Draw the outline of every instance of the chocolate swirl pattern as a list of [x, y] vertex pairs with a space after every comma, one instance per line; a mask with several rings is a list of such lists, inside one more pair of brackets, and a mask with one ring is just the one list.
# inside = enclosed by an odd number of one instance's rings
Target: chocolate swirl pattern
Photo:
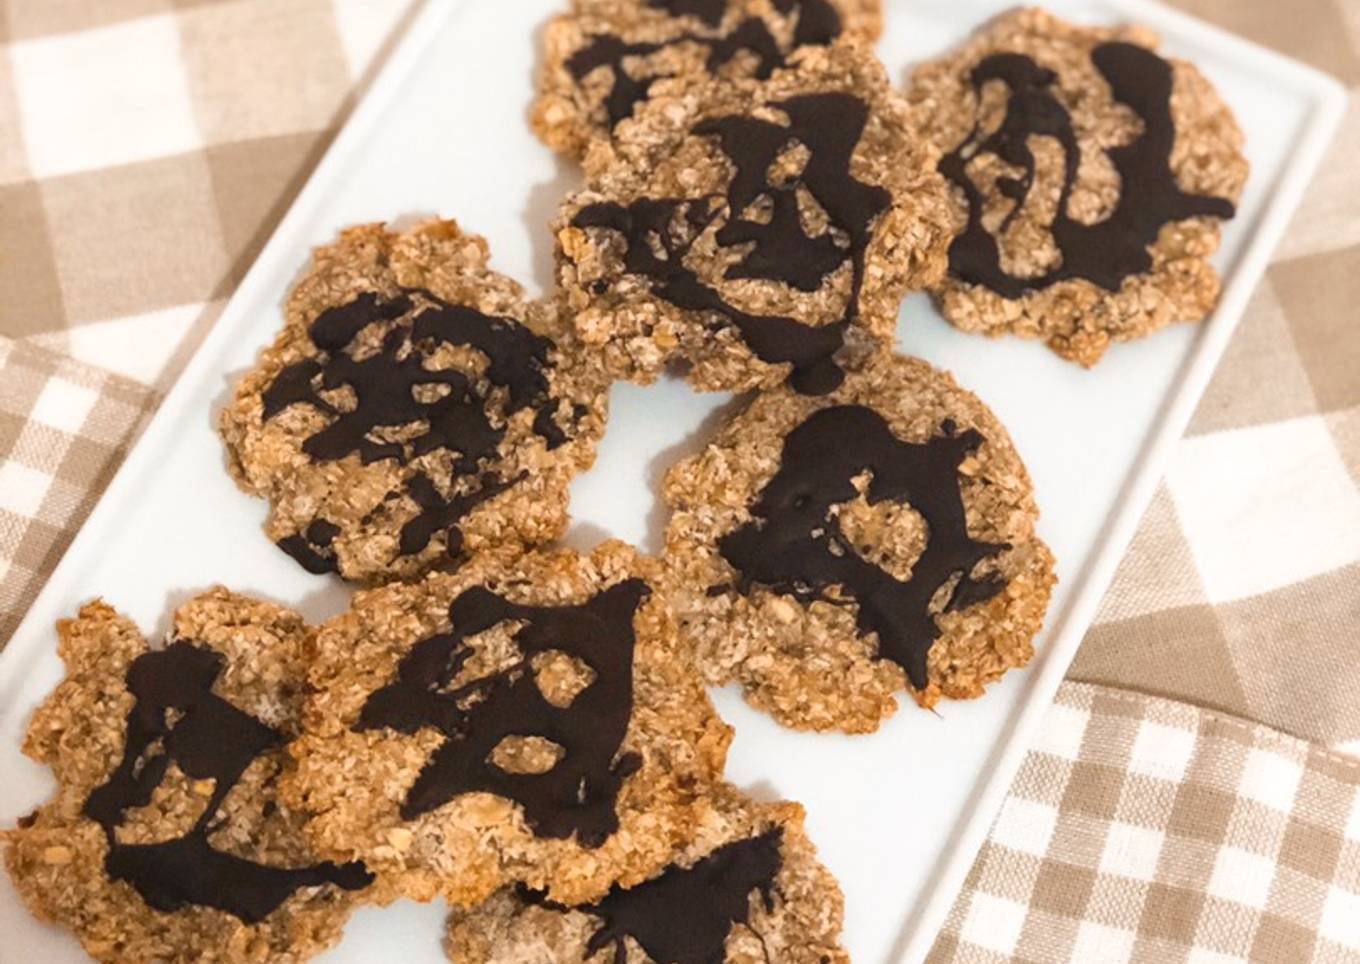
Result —
[[[557, 838], [575, 837], [585, 847], [599, 847], [619, 826], [613, 805], [623, 781], [639, 769], [641, 757], [621, 750], [633, 709], [633, 615], [650, 593], [647, 583], [635, 578], [616, 584], [579, 605], [550, 607], [518, 605], [480, 586], [466, 590], [448, 607], [453, 630], [419, 642], [400, 663], [395, 680], [367, 698], [355, 730], [388, 728], [410, 735], [431, 727], [446, 736], [408, 791], [399, 813], [406, 821], [436, 809], [459, 795], [483, 790], [517, 802], [537, 836]], [[521, 659], [502, 671], [456, 686], [452, 685], [473, 653], [466, 640], [508, 621], [521, 623], [513, 636]], [[582, 661], [594, 673], [590, 683], [566, 706], [551, 704], [538, 687], [532, 665], [535, 655], [559, 651]], [[506, 737], [533, 735], [550, 741], [563, 751], [551, 768], [541, 773], [511, 773], [492, 762], [492, 753]]]
[[[758, 894], [767, 911], [772, 911], [776, 879], [782, 865], [781, 842], [784, 831], [777, 827], [757, 836], [725, 844], [687, 868], [673, 865], [657, 877], [627, 890], [615, 886], [600, 902], [574, 909], [597, 918], [601, 921], [584, 949], [589, 957], [612, 947], [614, 964], [626, 964], [628, 956], [627, 939], [635, 941], [652, 960], [683, 964], [722, 964], [726, 939], [736, 925], [749, 926], [751, 894]], [[516, 891], [522, 901], [561, 910], [569, 909], [546, 899], [542, 893], [521, 887]]]
[[726, 30], [719, 30], [727, 7], [725, 0], [650, 0], [648, 5], [677, 17], [694, 17], [708, 29], [701, 32], [683, 31], [663, 41], [629, 42], [611, 33], [596, 34], [567, 60], [566, 67], [578, 84], [598, 68], [608, 68], [611, 86], [604, 102], [609, 131], [633, 114], [637, 106], [648, 98], [652, 84], [668, 75], [645, 66], [635, 66], [635, 62], [679, 45], [692, 44], [706, 50], [705, 69], [715, 76], [742, 53], [754, 55], [756, 62], [750, 76], [766, 80], [797, 47], [809, 44], [830, 44], [842, 33], [841, 17], [828, 0], [778, 0], [774, 6], [781, 15], [798, 17], [790, 43], [780, 43], [764, 20], [757, 16], [744, 17]]
[[[1081, 279], [1115, 292], [1128, 276], [1147, 272], [1153, 265], [1148, 249], [1164, 225], [1192, 217], [1232, 218], [1236, 210], [1229, 200], [1187, 193], [1179, 188], [1169, 162], [1177, 135], [1171, 112], [1172, 66], [1147, 48], [1124, 42], [1107, 42], [1094, 47], [1091, 60], [1109, 84], [1113, 98], [1135, 111], [1144, 126], [1136, 140], [1107, 152], [1121, 182], [1118, 202], [1108, 217], [1091, 225], [1074, 220], [1067, 211], [1078, 173], [1080, 148], [1070, 115], [1053, 91], [1058, 76], [1023, 53], [998, 53], [983, 59], [971, 72], [970, 81], [977, 95], [990, 80], [1003, 82], [1010, 94], [1002, 125], [985, 137], [977, 126], [940, 164], [939, 170], [962, 191], [967, 201], [968, 223], [950, 247], [950, 272], [959, 281], [981, 285], [1011, 300], [1071, 279]], [[998, 240], [1024, 207], [1036, 185], [1036, 160], [1029, 143], [1031, 137], [1053, 137], [1061, 146], [1064, 160], [1063, 179], [1050, 231], [1062, 256], [1061, 264], [1037, 277], [1016, 277], [1003, 270]], [[997, 190], [1015, 203], [994, 236], [982, 223], [987, 200], [966, 171], [970, 162], [981, 154], [993, 154], [1023, 173], [1000, 180]]]
[[[715, 139], [735, 170], [725, 194], [689, 199], [644, 198], [631, 203], [599, 202], [579, 210], [571, 223], [578, 228], [603, 228], [619, 233], [625, 240], [624, 270], [649, 279], [657, 296], [682, 309], [708, 314], [715, 325], [733, 325], [756, 356], [767, 363], [791, 365], [790, 385], [805, 394], [824, 394], [839, 385], [844, 375], [834, 359], [858, 310], [868, 248], [875, 220], [892, 204], [887, 190], [861, 182], [851, 173], [851, 157], [868, 121], [868, 106], [854, 95], [839, 92], [802, 95], [774, 105], [789, 117], [787, 125], [744, 114], [703, 120], [692, 133]], [[746, 249], [725, 272], [725, 279], [761, 279], [779, 282], [802, 292], [816, 292], [841, 265], [850, 265], [851, 283], [840, 320], [814, 327], [789, 316], [754, 315], [731, 304], [717, 287], [686, 264], [687, 253], [701, 235], [721, 221], [715, 237], [722, 246]], [[792, 143], [805, 147], [809, 158], [799, 174], [784, 183], [770, 183], [769, 170]], [[831, 226], [815, 235], [806, 232], [799, 216], [799, 189], [806, 190], [826, 213]], [[758, 219], [746, 214], [761, 199], [771, 205], [769, 219]]]
[[[390, 459], [403, 466], [433, 451], [456, 453], [453, 473], [477, 480], [471, 492], [446, 496], [427, 474], [417, 473], [406, 483], [405, 494], [421, 511], [402, 527], [398, 544], [402, 555], [422, 552], [436, 532], [446, 531], [449, 557], [457, 557], [463, 544], [457, 523], [477, 506], [509, 488], [519, 478], [502, 478], [491, 466], [505, 433], [504, 420], [524, 408], [534, 410], [533, 429], [551, 450], [565, 443], [568, 437], [557, 421], [558, 401], [550, 395], [547, 375], [553, 363], [553, 344], [513, 319], [488, 316], [468, 306], [449, 304], [422, 290], [409, 289], [392, 296], [367, 291], [348, 303], [322, 312], [309, 327], [309, 336], [321, 353], [283, 368], [262, 395], [265, 421], [294, 405], [309, 405], [332, 418], [327, 425], [302, 441], [302, 451], [316, 462], [336, 461], [356, 454], [365, 465]], [[282, 539], [278, 545], [309, 571], [319, 573], [336, 569], [331, 545], [340, 530], [330, 521], [319, 517], [300, 533]], [[430, 358], [443, 347], [472, 348], [486, 358], [486, 393], [462, 370], [430, 367]], [[375, 323], [389, 326], [376, 351], [360, 352], [355, 339]], [[342, 389], [353, 395], [349, 406], [327, 398]], [[503, 393], [503, 404], [490, 397], [493, 392]]]
[[[971, 575], [977, 563], [1007, 547], [979, 542], [969, 536], [958, 476], [958, 465], [982, 444], [983, 437], [973, 429], [957, 434], [952, 423], [942, 425], [943, 433], [921, 444], [900, 441], [877, 412], [862, 406], [844, 405], [819, 410], [786, 436], [779, 471], [768, 482], [751, 510], [754, 519], [720, 539], [719, 551], [737, 572], [739, 587], [745, 593], [757, 585], [807, 601], [832, 598], [832, 586], [855, 601], [859, 631], [878, 636], [878, 658], [898, 663], [918, 690], [927, 686], [927, 653], [940, 632], [930, 606], [940, 589], [950, 586], [946, 609], [962, 608], [990, 598], [1003, 588], [1003, 582]], [[887, 501], [909, 506], [924, 518], [930, 531], [926, 548], [913, 565], [910, 578], [901, 580], [861, 556], [841, 530], [832, 508], [858, 497], [854, 479], [866, 471], [872, 475], [866, 495], [870, 505]]]
[[[373, 879], [360, 862], [341, 865], [326, 862], [293, 869], [258, 863], [215, 848], [210, 837], [220, 829], [222, 804], [256, 758], [280, 750], [284, 736], [212, 692], [212, 685], [226, 666], [222, 654], [180, 639], [163, 650], [141, 654], [127, 670], [127, 687], [137, 701], [128, 716], [123, 757], [107, 781], [89, 794], [82, 812], [102, 827], [109, 845], [105, 866], [110, 877], [129, 883], [151, 907], [169, 913], [187, 906], [209, 906], [230, 913], [248, 924], [260, 923], [300, 888], [332, 885], [350, 891], [365, 888]], [[148, 805], [172, 763], [189, 779], [212, 781], [212, 794], [193, 828], [185, 835], [165, 841], [136, 844], [120, 842], [117, 833], [127, 811]]]

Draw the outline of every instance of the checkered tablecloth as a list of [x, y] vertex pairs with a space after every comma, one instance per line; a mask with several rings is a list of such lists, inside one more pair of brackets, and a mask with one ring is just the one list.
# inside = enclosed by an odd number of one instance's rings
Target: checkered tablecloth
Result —
[[1068, 682], [1059, 693], [930, 956], [929, 962], [1155, 962], [1290, 964], [1355, 962], [1360, 956], [1360, 760], [1213, 711], [1100, 686]]
[[[1360, 960], [1360, 776], [1344, 752], [1360, 753], [1360, 217], [1360, 97], [1355, 97], [1340, 136], [1257, 294], [1083, 645], [1066, 684], [933, 954], [937, 961], [1238, 961]], [[8, 638], [169, 385], [272, 230], [412, 10], [411, 0], [0, 0], [0, 646]], [[1321, 67], [1360, 91], [1360, 1], [1180, 0], [1179, 6]], [[910, 16], [911, 0], [885, 0], [889, 16]]]

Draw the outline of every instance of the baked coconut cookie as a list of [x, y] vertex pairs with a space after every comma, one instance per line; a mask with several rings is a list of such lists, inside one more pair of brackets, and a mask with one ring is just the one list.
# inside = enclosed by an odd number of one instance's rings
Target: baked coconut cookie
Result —
[[883, 355], [847, 378], [835, 392], [814, 399], [785, 389], [761, 394], [723, 428], [704, 451], [670, 470], [663, 494], [672, 511], [665, 538], [671, 599], [701, 671], [712, 684], [741, 681], [749, 702], [791, 728], [869, 733], [896, 709], [895, 693], [908, 686], [919, 705], [932, 708], [941, 698], [974, 698], [1009, 669], [1028, 662], [1055, 581], [1052, 555], [1035, 533], [1037, 511], [1028, 474], [1003, 427], [981, 401], [922, 360]]
[[567, 524], [568, 485], [575, 474], [592, 464], [606, 415], [606, 381], [573, 347], [574, 340], [552, 302], [527, 303], [519, 284], [487, 269], [488, 247], [482, 238], [462, 232], [454, 221], [433, 221], [401, 234], [376, 223], [348, 229], [335, 243], [317, 250], [310, 270], [288, 299], [285, 328], [241, 381], [219, 420], [232, 474], [246, 491], [270, 500], [267, 535], [310, 572], [336, 571], [349, 580], [411, 577], [439, 562], [453, 564], [478, 551], [517, 553], [560, 536]]
[[1158, 57], [1156, 36], [1143, 28], [1078, 28], [1037, 9], [1021, 9], [992, 20], [954, 53], [915, 69], [907, 94], [944, 156], [939, 169], [950, 181], [958, 235], [949, 250], [949, 274], [935, 292], [944, 316], [962, 330], [1040, 338], [1063, 357], [1091, 367], [1113, 342], [1142, 337], [1175, 321], [1203, 320], [1216, 304], [1221, 283], [1209, 260], [1218, 247], [1220, 222], [1233, 216], [1248, 173], [1240, 127], [1211, 84], [1191, 63]]
[[875, 39], [881, 28], [880, 0], [574, 0], [569, 11], [550, 22], [543, 35], [545, 64], [531, 121], [535, 131], [548, 146], [564, 154], [583, 155], [592, 139], [611, 136], [616, 126], [632, 117], [638, 105], [646, 101], [652, 89], [677, 78], [721, 78], [735, 82], [766, 80], [800, 46], [829, 44], [845, 34]]
[[674, 619], [656, 584], [655, 566], [621, 543], [610, 542], [585, 557], [569, 551], [527, 555], [509, 565], [479, 556], [455, 573], [434, 572], [418, 582], [359, 593], [348, 613], [322, 626], [315, 637], [306, 733], [294, 749], [299, 765], [282, 792], [317, 815], [307, 829], [318, 850], [340, 861], [363, 860], [378, 876], [382, 894], [425, 900], [441, 895], [457, 906], [474, 906], [508, 884], [519, 882], [569, 904], [598, 899], [615, 883], [634, 884], [658, 872], [692, 831], [695, 802], [722, 770], [731, 731], [717, 718], [676, 634]]
[[301, 961], [337, 942], [346, 918], [373, 879], [360, 863], [325, 863], [310, 849], [301, 831], [303, 818], [274, 792], [290, 761], [285, 746], [300, 726], [305, 628], [300, 615], [215, 588], [178, 609], [165, 647], [152, 650], [132, 623], [100, 601], [83, 606], [77, 618], [57, 624], [67, 677], [33, 715], [23, 752], [52, 769], [58, 786], [53, 798], [0, 837], [15, 887], [33, 914], [73, 930], [90, 956], [100, 961], [220, 962]]
[[620, 126], [612, 143], [598, 142], [586, 159], [589, 188], [567, 198], [555, 227], [560, 287], [579, 336], [614, 377], [650, 383], [671, 360], [690, 363], [689, 381], [701, 391], [771, 388], [787, 380], [802, 393], [833, 390], [842, 377], [841, 362], [878, 350], [891, 341], [903, 293], [939, 280], [944, 270], [950, 215], [944, 181], [934, 169], [938, 154], [916, 134], [903, 100], [889, 89], [881, 64], [859, 44], [843, 41], [832, 46], [803, 48], [791, 58], [791, 66], [757, 87], [696, 81], [672, 85], [639, 108], [634, 122]]
[[763, 804], [750, 800], [734, 788], [723, 785], [703, 807], [693, 839], [662, 872], [630, 889], [614, 888], [599, 902], [576, 907], [563, 906], [525, 888], [503, 891], [476, 910], [451, 914], [446, 949], [454, 964], [732, 964], [779, 961], [783, 964], [848, 964], [849, 958], [837, 941], [842, 926], [843, 898], [834, 877], [816, 860], [815, 849], [803, 830], [803, 808], [793, 803]]

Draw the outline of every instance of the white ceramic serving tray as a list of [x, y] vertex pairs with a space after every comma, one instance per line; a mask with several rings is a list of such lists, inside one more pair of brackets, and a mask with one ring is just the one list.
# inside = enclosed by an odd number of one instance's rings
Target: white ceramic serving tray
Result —
[[[803, 801], [811, 835], [847, 894], [845, 942], [860, 963], [924, 958], [1162, 472], [1341, 114], [1343, 92], [1326, 77], [1144, 0], [1049, 0], [1056, 13], [1090, 23], [1138, 20], [1161, 31], [1167, 52], [1196, 61], [1219, 87], [1247, 131], [1252, 177], [1217, 261], [1226, 279], [1221, 306], [1208, 324], [1176, 327], [1135, 344], [1117, 346], [1093, 373], [1061, 361], [1039, 344], [962, 335], [945, 324], [921, 295], [908, 300], [900, 313], [900, 349], [949, 369], [996, 410], [1032, 471], [1043, 516], [1040, 531], [1057, 555], [1061, 580], [1032, 667], [1011, 674], [978, 702], [942, 704], [937, 715], [907, 705], [873, 737], [806, 736], [780, 729], [728, 691], [714, 693], [721, 714], [736, 727], [729, 777], [759, 795]], [[280, 321], [280, 304], [312, 248], [353, 222], [443, 214], [490, 238], [494, 265], [538, 292], [550, 283], [551, 239], [545, 227], [559, 198], [580, 181], [572, 163], [558, 160], [532, 137], [525, 120], [536, 74], [538, 29], [565, 0], [430, 0], [225, 310], [0, 658], [0, 825], [9, 825], [49, 795], [51, 777], [18, 752], [31, 710], [61, 676], [52, 624], [98, 594], [159, 637], [174, 606], [215, 582], [277, 600], [320, 620], [344, 609], [347, 592], [337, 580], [307, 575], [259, 533], [266, 508], [233, 488], [212, 428], [216, 409]], [[729, 399], [697, 395], [670, 379], [648, 389], [618, 385], [598, 464], [574, 486], [572, 545], [586, 549], [608, 534], [656, 551], [665, 517], [655, 495], [665, 468], [704, 444]], [[904, 80], [911, 62], [938, 53], [1007, 3], [990, 0], [886, 0], [886, 32], [878, 48], [895, 82]], [[443, 906], [406, 904], [358, 912], [329, 962], [439, 961]], [[58, 962], [84, 959], [71, 936], [31, 919], [0, 874], [0, 960]]]

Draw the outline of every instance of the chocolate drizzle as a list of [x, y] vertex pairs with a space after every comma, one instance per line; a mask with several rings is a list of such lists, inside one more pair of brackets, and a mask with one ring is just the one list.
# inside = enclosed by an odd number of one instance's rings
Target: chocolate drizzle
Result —
[[646, 0], [647, 4], [654, 8], [663, 10], [673, 16], [694, 16], [710, 26], [716, 27], [720, 24], [727, 6], [727, 0]]
[[[310, 339], [324, 354], [295, 363], [282, 370], [261, 396], [266, 421], [292, 405], [306, 404], [334, 418], [302, 443], [302, 451], [316, 461], [333, 461], [357, 454], [364, 465], [391, 459], [402, 465], [436, 450], [458, 453], [452, 469], [456, 475], [480, 477], [479, 487], [468, 493], [445, 496], [428, 476], [420, 473], [409, 481], [406, 494], [422, 511], [404, 526], [400, 539], [402, 554], [421, 552], [437, 531], [446, 530], [450, 556], [458, 555], [462, 541], [456, 525], [470, 510], [516, 483], [483, 469], [494, 458], [506, 429], [492, 420], [527, 409], [534, 410], [533, 430], [553, 449], [568, 441], [557, 421], [558, 402], [550, 395], [548, 381], [552, 343], [511, 318], [490, 317], [469, 307], [445, 303], [424, 290], [409, 289], [394, 297], [366, 291], [347, 304], [321, 312], [309, 328]], [[328, 520], [317, 519], [304, 532], [280, 539], [279, 546], [312, 573], [336, 570], [331, 544], [340, 530]], [[485, 396], [462, 370], [426, 368], [427, 360], [444, 346], [472, 348], [487, 358]], [[376, 323], [389, 326], [377, 350], [362, 354], [353, 343], [362, 330]], [[327, 399], [324, 393], [347, 387], [354, 395], [353, 407], [341, 408]], [[390, 432], [417, 428], [397, 442]], [[504, 405], [496, 405], [489, 392], [502, 393]]]
[[[1176, 134], [1170, 106], [1173, 82], [1171, 65], [1146, 48], [1121, 41], [1096, 46], [1091, 60], [1108, 82], [1114, 99], [1134, 110], [1143, 121], [1143, 133], [1130, 144], [1109, 149], [1108, 155], [1122, 182], [1118, 202], [1108, 218], [1090, 225], [1071, 219], [1067, 207], [1077, 178], [1081, 149], [1069, 115], [1053, 91], [1058, 76], [1021, 53], [999, 53], [982, 60], [972, 71], [971, 82], [978, 94], [988, 81], [999, 80], [1009, 88], [1010, 100], [1001, 126], [985, 138], [976, 126], [962, 144], [940, 162], [939, 170], [964, 192], [968, 206], [968, 224], [949, 249], [951, 273], [962, 282], [982, 285], [1011, 300], [1069, 279], [1083, 279], [1115, 292], [1126, 277], [1150, 270], [1153, 261], [1148, 250], [1165, 224], [1193, 217], [1231, 218], [1236, 210], [1229, 200], [1186, 193], [1179, 188], [1170, 165]], [[1016, 202], [996, 233], [1003, 234], [1022, 209], [1035, 185], [1036, 161], [1028, 141], [1034, 135], [1057, 139], [1064, 156], [1063, 181], [1050, 231], [1061, 254], [1061, 263], [1041, 276], [1020, 278], [1003, 271], [998, 240], [982, 225], [985, 198], [966, 172], [970, 160], [987, 152], [1022, 170], [1021, 176], [1000, 178], [997, 190]]]
[[[338, 865], [326, 862], [299, 868], [280, 868], [249, 860], [215, 849], [208, 838], [222, 826], [219, 814], [226, 797], [255, 759], [282, 746], [283, 735], [211, 692], [225, 665], [221, 653], [180, 640], [163, 650], [141, 654], [127, 670], [127, 688], [136, 701], [127, 718], [124, 756], [107, 781], [89, 794], [82, 813], [102, 826], [109, 846], [104, 866], [110, 877], [130, 883], [150, 906], [168, 913], [189, 905], [212, 907], [230, 913], [248, 924], [259, 923], [300, 888], [331, 884], [346, 890], [359, 890], [373, 880], [361, 863]], [[147, 844], [124, 844], [116, 839], [125, 811], [148, 805], [172, 762], [191, 780], [213, 780], [213, 793], [191, 832], [176, 839]]]
[[[591, 957], [612, 944], [615, 964], [626, 964], [628, 954], [625, 939], [631, 937], [652, 960], [669, 964], [723, 964], [726, 941], [735, 924], [749, 926], [751, 893], [759, 892], [767, 911], [773, 911], [774, 881], [782, 865], [782, 828], [775, 828], [757, 836], [723, 845], [688, 868], [671, 866], [657, 877], [629, 889], [615, 887], [597, 904], [572, 909], [600, 918], [602, 922], [587, 944], [586, 955]], [[519, 887], [521, 900], [561, 910], [568, 909], [546, 899], [542, 893]]]
[[791, 13], [796, 7], [799, 13], [793, 43], [795, 48], [806, 45], [830, 45], [842, 34], [843, 24], [835, 6], [828, 0], [774, 0], [774, 8], [785, 14]]
[[457, 524], [473, 509], [526, 478], [525, 472], [506, 481], [491, 472], [482, 476], [476, 489], [465, 495], [444, 496], [427, 476], [418, 473], [407, 482], [407, 493], [422, 511], [402, 527], [399, 537], [399, 550], [402, 555], [414, 555], [424, 550], [436, 532], [444, 531], [446, 542], [445, 552], [451, 559], [461, 555], [463, 544], [462, 533]]
[[[946, 609], [960, 608], [993, 597], [1005, 584], [994, 577], [975, 579], [970, 573], [977, 563], [1006, 547], [980, 542], [969, 537], [957, 466], [983, 443], [982, 436], [972, 429], [957, 435], [951, 422], [941, 427], [946, 432], [923, 443], [904, 442], [895, 437], [882, 417], [867, 407], [844, 405], [819, 410], [786, 436], [779, 468], [750, 510], [754, 519], [720, 539], [719, 552], [738, 572], [738, 588], [745, 593], [757, 585], [804, 600], [835, 599], [828, 591], [835, 586], [856, 602], [859, 631], [878, 634], [878, 657], [900, 664], [918, 690], [927, 686], [927, 653], [940, 632], [929, 606], [939, 590], [956, 578]], [[887, 501], [911, 506], [928, 525], [928, 542], [905, 582], [863, 558], [842, 531], [832, 509], [859, 496], [852, 480], [867, 471], [871, 476], [865, 496], [871, 505]]]
[[706, 70], [715, 74], [741, 51], [748, 51], [756, 56], [758, 63], [753, 75], [764, 80], [783, 62], [783, 55], [765, 23], [756, 17], [742, 22], [725, 36], [707, 37], [695, 34], [682, 34], [664, 42], [626, 42], [614, 35], [604, 34], [593, 37], [590, 43], [567, 59], [567, 68], [578, 82], [600, 67], [609, 67], [613, 82], [604, 103], [610, 131], [633, 115], [638, 105], [648, 98], [652, 84], [666, 75], [658, 74], [632, 75], [625, 66], [628, 58], [645, 57], [681, 43], [694, 43], [708, 48]]
[[304, 532], [291, 535], [279, 540], [276, 544], [309, 572], [317, 575], [337, 571], [337, 563], [331, 545], [341, 529], [328, 521], [319, 517], [312, 521]]
[[[808, 395], [832, 391], [844, 377], [833, 357], [843, 344], [845, 329], [857, 315], [867, 251], [876, 218], [892, 204], [888, 191], [856, 180], [849, 163], [869, 117], [866, 103], [849, 93], [824, 93], [799, 96], [774, 105], [790, 118], [787, 126], [751, 116], [728, 116], [702, 121], [692, 133], [715, 137], [736, 170], [725, 194], [691, 199], [640, 199], [626, 206], [604, 201], [583, 207], [571, 221], [576, 227], [609, 229], [622, 235], [626, 243], [624, 271], [651, 279], [655, 295], [684, 310], [714, 315], [716, 323], [734, 325], [755, 355], [769, 364], [791, 364], [790, 385]], [[720, 216], [726, 219], [715, 237], [721, 245], [747, 248], [725, 273], [727, 279], [759, 279], [780, 282], [803, 292], [816, 292], [829, 276], [849, 262], [852, 280], [841, 319], [814, 327], [790, 317], [754, 315], [736, 308], [684, 263], [693, 244]], [[797, 143], [809, 152], [804, 169], [788, 183], [770, 184], [769, 170], [781, 154]], [[813, 237], [804, 232], [799, 215], [799, 188], [807, 191], [827, 214], [832, 228]], [[768, 221], [749, 219], [743, 213], [764, 198], [773, 210]]]
[[[826, 0], [779, 0], [774, 7], [785, 16], [797, 11], [798, 18], [791, 45], [782, 46], [760, 17], [746, 17], [724, 32], [705, 33], [685, 32], [660, 42], [627, 42], [614, 34], [598, 34], [566, 61], [567, 69], [578, 83], [598, 68], [608, 67], [612, 83], [604, 104], [610, 131], [633, 114], [637, 106], [648, 98], [652, 84], [668, 74], [629, 71], [627, 62], [632, 58], [643, 58], [682, 44], [694, 44], [708, 49], [705, 67], [710, 74], [716, 74], [743, 52], [755, 55], [754, 78], [767, 79], [796, 47], [812, 44], [823, 45], [833, 42], [841, 33], [841, 21], [834, 7]], [[649, 5], [675, 16], [692, 16], [717, 32], [725, 13], [726, 0], [648, 0]]]
[[[634, 613], [651, 591], [643, 580], [631, 579], [612, 586], [579, 605], [544, 607], [515, 604], [483, 587], [468, 588], [448, 607], [453, 631], [418, 642], [399, 665], [395, 680], [368, 696], [355, 730], [392, 729], [409, 735], [434, 727], [446, 737], [410, 787], [399, 813], [408, 820], [435, 809], [462, 794], [483, 791], [511, 799], [522, 806], [526, 820], [537, 836], [562, 839], [574, 834], [582, 846], [599, 847], [618, 827], [614, 804], [621, 785], [642, 763], [637, 753], [620, 753], [632, 713]], [[522, 623], [513, 636], [521, 658], [512, 667], [459, 685], [452, 684], [474, 652], [466, 640], [509, 620]], [[558, 650], [585, 663], [595, 676], [566, 708], [551, 704], [539, 689], [531, 664], [535, 655]], [[512, 773], [493, 764], [491, 754], [509, 736], [541, 736], [564, 750], [553, 767], [542, 773]]]

